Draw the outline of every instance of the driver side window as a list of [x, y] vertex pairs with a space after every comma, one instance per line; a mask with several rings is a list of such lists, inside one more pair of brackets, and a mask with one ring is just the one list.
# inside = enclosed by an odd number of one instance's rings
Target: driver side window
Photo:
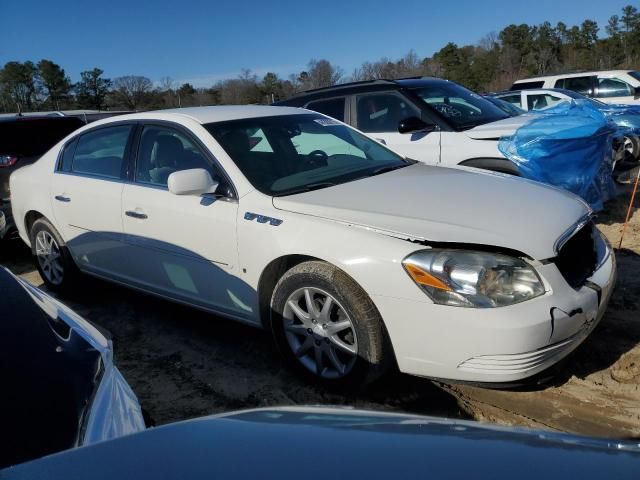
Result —
[[213, 178], [217, 178], [209, 161], [202, 153], [198, 146], [186, 136], [178, 131], [171, 128], [156, 126], [145, 126], [141, 136], [136, 163], [135, 176], [135, 182], [162, 187], [167, 187], [168, 176], [172, 173], [188, 169], [203, 168], [210, 172]]
[[420, 117], [420, 112], [404, 98], [397, 94], [393, 93], [377, 93], [373, 94], [357, 95], [357, 128], [364, 132], [398, 132], [398, 124], [403, 120], [409, 117], [416, 116]]

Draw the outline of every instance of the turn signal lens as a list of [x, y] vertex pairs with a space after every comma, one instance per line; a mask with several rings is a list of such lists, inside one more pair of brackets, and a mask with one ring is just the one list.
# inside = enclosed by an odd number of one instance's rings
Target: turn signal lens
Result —
[[451, 288], [442, 281], [413, 264], [405, 263], [404, 266], [407, 271], [414, 281], [418, 284], [435, 288], [447, 291], [451, 291]]

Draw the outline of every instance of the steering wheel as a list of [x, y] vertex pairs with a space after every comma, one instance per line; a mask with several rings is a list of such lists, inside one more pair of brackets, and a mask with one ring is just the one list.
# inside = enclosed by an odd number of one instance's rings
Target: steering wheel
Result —
[[323, 166], [327, 166], [327, 161], [328, 157], [327, 153], [323, 151], [318, 149], [310, 152], [307, 156], [311, 165], [315, 168]]

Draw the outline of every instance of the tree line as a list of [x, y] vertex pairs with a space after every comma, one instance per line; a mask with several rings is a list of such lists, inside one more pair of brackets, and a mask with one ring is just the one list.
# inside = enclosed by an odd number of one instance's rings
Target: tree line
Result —
[[554, 26], [547, 22], [537, 25], [509, 25], [497, 33], [489, 33], [475, 45], [459, 46], [451, 41], [430, 57], [420, 58], [413, 49], [400, 59], [383, 58], [374, 62], [365, 62], [349, 75], [326, 59], [311, 60], [304, 71], [282, 78], [271, 72], [261, 77], [245, 69], [238, 77], [219, 81], [207, 88], [197, 88], [188, 83], [179, 83], [166, 76], [155, 84], [146, 76], [130, 75], [109, 79], [98, 67], [81, 72], [79, 80], [74, 84], [61, 66], [46, 58], [36, 62], [7, 62], [0, 71], [0, 110], [6, 112], [70, 109], [74, 108], [138, 110], [203, 105], [267, 103], [286, 98], [300, 91], [334, 85], [342, 82], [429, 75], [453, 80], [477, 91], [493, 91], [507, 88], [515, 79], [570, 71], [636, 68], [640, 65], [640, 14], [635, 6], [629, 5], [610, 17], [602, 32], [596, 21], [586, 19], [579, 25], [569, 26], [561, 22]]

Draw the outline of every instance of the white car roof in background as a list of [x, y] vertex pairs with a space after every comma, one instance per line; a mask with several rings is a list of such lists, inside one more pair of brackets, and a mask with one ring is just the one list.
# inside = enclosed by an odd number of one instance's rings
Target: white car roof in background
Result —
[[185, 117], [202, 124], [225, 121], [269, 116], [292, 115], [310, 113], [309, 111], [293, 107], [268, 106], [262, 105], [231, 105], [229, 106], [215, 106], [182, 108], [150, 111], [127, 115], [123, 115], [103, 121], [107, 123], [110, 121], [118, 121], [130, 119], [164, 119], [172, 117]]
[[536, 81], [540, 81], [552, 78], [567, 78], [587, 76], [602, 75], [619, 75], [626, 74], [630, 71], [633, 71], [633, 69], [629, 69], [625, 70], [617, 70], [595, 71], [576, 72], [572, 73], [551, 75], [542, 76], [525, 78], [526, 79], [520, 79], [514, 82], [514, 84], [523, 82]]

